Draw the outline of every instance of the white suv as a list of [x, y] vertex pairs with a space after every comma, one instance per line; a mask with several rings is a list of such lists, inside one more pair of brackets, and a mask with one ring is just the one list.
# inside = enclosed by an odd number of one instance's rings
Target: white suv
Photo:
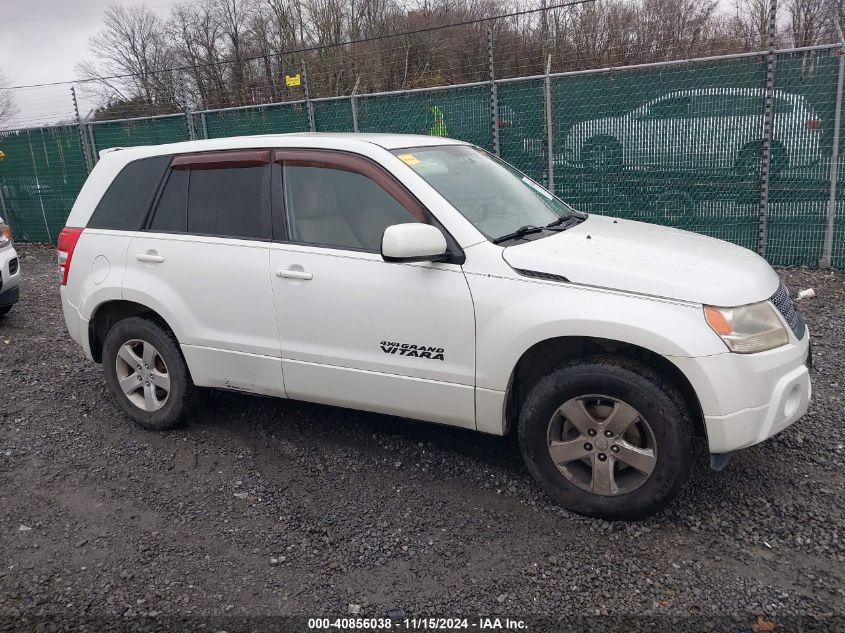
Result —
[[20, 277], [19, 260], [12, 241], [12, 233], [10, 228], [0, 216], [0, 317], [5, 316], [19, 300], [19, 281]]
[[81, 191], [58, 242], [62, 302], [68, 330], [88, 358], [102, 363], [107, 382], [124, 411], [145, 429], [168, 429], [188, 415], [201, 386], [318, 402], [442, 423], [499, 435], [517, 431], [528, 470], [554, 499], [577, 513], [632, 520], [658, 511], [675, 495], [690, 470], [696, 438], [706, 441], [718, 468], [730, 452], [764, 441], [804, 415], [810, 399], [809, 333], [777, 275], [764, 260], [744, 248], [683, 231], [575, 212], [522, 173], [471, 145], [442, 138], [394, 135], [297, 134], [231, 138], [105, 152]]

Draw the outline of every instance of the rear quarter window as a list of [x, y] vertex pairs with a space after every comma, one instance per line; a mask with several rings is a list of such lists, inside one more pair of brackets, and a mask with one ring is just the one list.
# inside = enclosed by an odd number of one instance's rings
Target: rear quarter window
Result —
[[90, 228], [134, 231], [141, 229], [147, 211], [170, 160], [170, 156], [158, 156], [136, 160], [129, 163], [121, 170], [109, 186], [93, 213], [87, 225]]

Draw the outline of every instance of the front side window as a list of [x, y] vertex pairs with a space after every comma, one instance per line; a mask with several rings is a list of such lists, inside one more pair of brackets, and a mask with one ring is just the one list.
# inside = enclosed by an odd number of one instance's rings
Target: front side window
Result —
[[284, 208], [290, 239], [295, 242], [353, 250], [379, 251], [384, 230], [390, 225], [420, 221], [370, 177], [345, 169], [337, 165], [315, 161], [292, 161], [283, 162]]
[[474, 147], [461, 145], [447, 145], [393, 150], [395, 155], [425, 180], [482, 233], [492, 241], [525, 227], [543, 227], [572, 213], [572, 209], [541, 186], [511, 166]]

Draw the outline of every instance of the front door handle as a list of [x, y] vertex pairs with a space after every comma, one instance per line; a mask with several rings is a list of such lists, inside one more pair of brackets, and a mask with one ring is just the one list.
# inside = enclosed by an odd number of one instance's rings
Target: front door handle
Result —
[[276, 277], [300, 280], [310, 280], [313, 278], [313, 274], [302, 270], [290, 269], [278, 269], [276, 272]]
[[150, 252], [136, 254], [136, 259], [139, 261], [149, 263], [161, 263], [165, 261], [164, 257], [159, 255], [154, 251], [148, 251]]

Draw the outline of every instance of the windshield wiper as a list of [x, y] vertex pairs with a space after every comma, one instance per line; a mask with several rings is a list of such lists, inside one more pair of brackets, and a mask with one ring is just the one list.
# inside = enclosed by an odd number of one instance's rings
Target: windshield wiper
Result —
[[494, 239], [492, 243], [497, 244], [510, 240], [522, 238], [527, 235], [544, 231], [546, 227], [539, 227], [531, 225], [525, 225], [513, 232], [504, 235]]
[[562, 216], [551, 222], [543, 227], [547, 229], [559, 231], [565, 230], [581, 222], [584, 218], [571, 214], [566, 216]]

